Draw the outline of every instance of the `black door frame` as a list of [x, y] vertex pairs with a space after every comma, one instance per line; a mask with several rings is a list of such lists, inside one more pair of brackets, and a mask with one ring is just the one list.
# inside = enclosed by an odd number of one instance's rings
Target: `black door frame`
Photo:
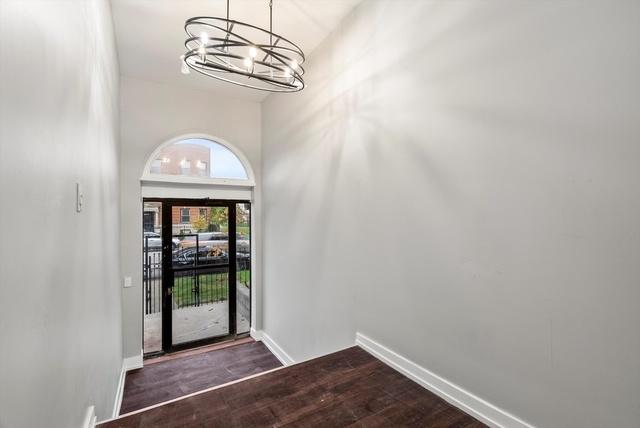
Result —
[[[162, 202], [161, 216], [162, 254], [162, 353], [168, 353], [219, 342], [242, 338], [249, 336], [250, 332], [237, 334], [236, 312], [237, 260], [236, 242], [237, 238], [236, 225], [236, 204], [247, 204], [251, 207], [251, 201], [247, 200], [192, 199], [178, 198], [144, 198], [142, 202]], [[173, 267], [172, 246], [173, 231], [172, 226], [172, 210], [173, 206], [188, 207], [222, 207], [227, 208], [228, 224], [228, 240], [229, 252], [228, 265], [221, 265], [216, 267], [228, 267], [228, 279], [229, 331], [227, 335], [207, 338], [175, 345], [172, 342], [172, 305], [171, 292], [174, 280], [174, 272], [182, 270], [198, 270], [191, 267], [182, 269]], [[251, 226], [251, 208], [250, 211], [249, 223]]]

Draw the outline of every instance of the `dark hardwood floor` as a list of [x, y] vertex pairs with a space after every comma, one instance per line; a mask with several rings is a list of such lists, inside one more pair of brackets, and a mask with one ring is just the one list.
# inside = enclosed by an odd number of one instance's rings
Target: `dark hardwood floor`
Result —
[[305, 427], [462, 427], [470, 428], [485, 427], [482, 423], [446, 402], [386, 365], [358, 347], [353, 347], [330, 355], [278, 370], [214, 390], [199, 394], [102, 424], [101, 428], [164, 427], [259, 427], [272, 426]]
[[210, 351], [157, 362], [150, 360], [150, 364], [141, 369], [128, 372], [126, 376], [120, 415], [192, 393], [240, 379], [281, 366], [276, 357], [260, 342], [251, 342]]

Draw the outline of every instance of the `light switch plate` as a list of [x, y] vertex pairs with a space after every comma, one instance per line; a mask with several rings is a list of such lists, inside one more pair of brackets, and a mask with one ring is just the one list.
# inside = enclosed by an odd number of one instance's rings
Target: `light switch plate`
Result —
[[84, 194], [82, 186], [80, 183], [76, 183], [76, 209], [79, 214], [83, 209], [84, 203]]
[[132, 278], [130, 277], [124, 277], [123, 287], [125, 288], [129, 288], [132, 287]]

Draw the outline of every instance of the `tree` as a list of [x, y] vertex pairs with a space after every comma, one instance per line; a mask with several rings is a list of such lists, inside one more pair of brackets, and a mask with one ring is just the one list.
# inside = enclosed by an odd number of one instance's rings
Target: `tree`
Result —
[[237, 205], [236, 216], [236, 221], [238, 225], [247, 225], [249, 222], [249, 209], [245, 208], [244, 204], [239, 204]]
[[227, 208], [223, 207], [215, 207], [211, 208], [209, 224], [213, 225], [215, 229], [219, 230], [226, 229], [228, 225], [227, 214]]
[[198, 232], [202, 232], [207, 231], [209, 222], [208, 221], [206, 217], [207, 216], [201, 216], [196, 220], [192, 221], [192, 225]]

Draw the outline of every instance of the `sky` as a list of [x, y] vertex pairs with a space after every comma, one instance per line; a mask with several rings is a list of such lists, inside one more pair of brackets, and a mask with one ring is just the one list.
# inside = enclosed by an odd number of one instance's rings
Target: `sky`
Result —
[[186, 139], [175, 144], [189, 144], [202, 146], [210, 149], [211, 178], [238, 179], [248, 179], [247, 174], [242, 164], [236, 155], [232, 153], [229, 149], [222, 145], [210, 140], [202, 139]]

